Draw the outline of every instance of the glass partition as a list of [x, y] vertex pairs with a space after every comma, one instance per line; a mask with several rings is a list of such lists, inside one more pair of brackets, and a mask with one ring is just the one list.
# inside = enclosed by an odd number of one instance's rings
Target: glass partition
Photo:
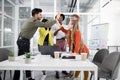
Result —
[[30, 17], [31, 15], [31, 8], [29, 7], [19, 7], [19, 19], [25, 19]]
[[54, 20], [55, 18], [56, 17], [52, 14], [42, 14], [43, 18], [42, 19], [44, 19], [44, 18], [50, 20]]
[[13, 21], [12, 19], [5, 16], [4, 17], [4, 36], [3, 40], [4, 38], [3, 42], [4, 40], [3, 45], [5, 46], [9, 46], [13, 45], [14, 39], [14, 32], [13, 28], [14, 24], [13, 26], [14, 19]]
[[13, 22], [14, 20], [8, 17], [4, 16], [4, 31], [9, 32], [13, 32], [13, 26], [14, 28]]
[[0, 32], [0, 47], [1, 45], [1, 30]]
[[1, 24], [2, 20], [2, 15], [0, 13], [0, 29], [1, 31], [2, 22]]
[[13, 33], [5, 32], [4, 33], [4, 40], [3, 45], [6, 46], [12, 46], [14, 43], [14, 34]]
[[2, 10], [2, 0], [0, 0], [0, 13]]
[[10, 15], [8, 16], [14, 17], [15, 13], [14, 15], [14, 6], [11, 4], [6, 0], [3, 2], [5, 3], [4, 6], [4, 10], [5, 14]]
[[[40, 8], [44, 11], [42, 12], [54, 12], [54, 0], [34, 0], [34, 5], [35, 3], [34, 7], [36, 8]], [[58, 0], [56, 0], [56, 1], [57, 1]]]

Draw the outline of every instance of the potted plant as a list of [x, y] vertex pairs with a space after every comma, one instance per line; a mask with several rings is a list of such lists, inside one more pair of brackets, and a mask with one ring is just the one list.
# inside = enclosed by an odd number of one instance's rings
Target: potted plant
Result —
[[29, 53], [25, 53], [25, 63], [27, 64], [31, 63], [31, 54]]
[[10, 50], [8, 60], [11, 61], [15, 61], [14, 53], [11, 51]]

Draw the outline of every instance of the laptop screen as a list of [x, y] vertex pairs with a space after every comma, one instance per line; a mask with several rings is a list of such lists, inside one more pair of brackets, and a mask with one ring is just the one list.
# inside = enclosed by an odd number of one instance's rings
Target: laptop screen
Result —
[[39, 51], [40, 51], [42, 55], [52, 55], [50, 56], [54, 57], [54, 51], [60, 51], [60, 50], [59, 46], [53, 45], [55, 46], [39, 46]]

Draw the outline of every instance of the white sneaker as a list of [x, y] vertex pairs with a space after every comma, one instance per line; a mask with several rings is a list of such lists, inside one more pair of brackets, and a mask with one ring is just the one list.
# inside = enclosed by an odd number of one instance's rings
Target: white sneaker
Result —
[[44, 79], [48, 76], [46, 75], [42, 75], [41, 80], [46, 80]]

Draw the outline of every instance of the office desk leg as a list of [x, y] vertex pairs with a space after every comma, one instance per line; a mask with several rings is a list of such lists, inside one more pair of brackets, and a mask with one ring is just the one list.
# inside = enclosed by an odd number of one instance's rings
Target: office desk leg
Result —
[[20, 70], [20, 80], [23, 80], [23, 70]]
[[81, 77], [81, 80], [83, 80], [84, 76], [83, 78], [84, 74], [83, 76], [84, 72], [82, 69], [80, 73]]
[[98, 78], [98, 70], [97, 68], [94, 72], [94, 80], [97, 80]]
[[33, 70], [32, 73], [32, 78], [35, 78], [35, 75]]

